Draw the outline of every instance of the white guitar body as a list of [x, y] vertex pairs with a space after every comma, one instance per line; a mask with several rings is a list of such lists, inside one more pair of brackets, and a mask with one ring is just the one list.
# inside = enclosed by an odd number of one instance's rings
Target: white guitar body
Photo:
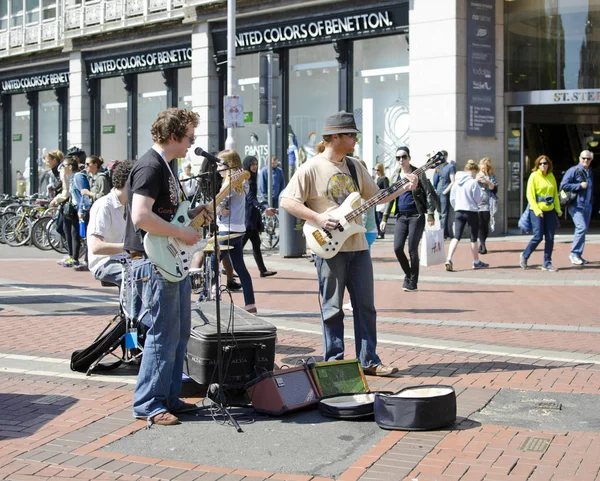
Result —
[[360, 204], [361, 197], [359, 193], [353, 191], [344, 201], [340, 206], [327, 212], [339, 221], [339, 227], [332, 230], [326, 230], [306, 222], [303, 227], [303, 231], [309, 248], [313, 251], [315, 255], [324, 259], [329, 259], [335, 256], [349, 237], [355, 234], [367, 232], [363, 225], [346, 220], [345, 216], [354, 210], [353, 204]]
[[[191, 265], [192, 255], [198, 250], [202, 249], [207, 245], [207, 241], [203, 239], [194, 245], [187, 245], [176, 238], [159, 236], [147, 233], [144, 238], [144, 248], [148, 257], [166, 279], [172, 282], [177, 282], [184, 279], [188, 276]], [[190, 220], [187, 214], [191, 202], [185, 201], [180, 204], [174, 217], [170, 223], [179, 227], [190, 225]]]

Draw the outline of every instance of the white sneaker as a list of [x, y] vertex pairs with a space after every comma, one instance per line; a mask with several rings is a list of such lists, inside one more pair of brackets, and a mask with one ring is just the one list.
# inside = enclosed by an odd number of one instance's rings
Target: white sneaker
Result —
[[569, 257], [570, 260], [573, 265], [582, 265], [584, 264], [583, 260], [579, 257], [571, 254]]
[[353, 311], [353, 309], [351, 303], [352, 302], [347, 302], [349, 303], [343, 304], [343, 310]]

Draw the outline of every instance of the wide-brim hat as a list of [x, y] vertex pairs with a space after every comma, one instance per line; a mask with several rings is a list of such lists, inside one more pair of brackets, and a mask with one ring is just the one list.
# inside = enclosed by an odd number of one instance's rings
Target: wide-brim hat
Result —
[[343, 111], [337, 113], [326, 118], [324, 127], [321, 136], [336, 134], [353, 133], [357, 133], [361, 132], [357, 129], [355, 120], [353, 114]]

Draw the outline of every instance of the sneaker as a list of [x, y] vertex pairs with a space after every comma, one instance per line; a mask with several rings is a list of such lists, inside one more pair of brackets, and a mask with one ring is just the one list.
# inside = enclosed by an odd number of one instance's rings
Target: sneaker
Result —
[[85, 263], [80, 263], [82, 264], [74, 265], [73, 268], [76, 271], [89, 271], [88, 265]]
[[583, 259], [575, 255], [570, 254], [569, 257], [570, 260], [573, 265], [582, 265], [584, 264]]
[[521, 253], [520, 256], [520, 267], [524, 269], [527, 269], [528, 265], [527, 264], [527, 259], [525, 258], [523, 253]]
[[480, 254], [484, 255], [488, 253], [486, 246], [484, 244], [480, 244], [479, 249], [479, 254]]
[[473, 269], [477, 269], [488, 268], [489, 266], [489, 264], [483, 262], [479, 260], [480, 261], [473, 262]]
[[155, 415], [149, 419], [149, 424], [163, 425], [165, 426], [170, 425], [174, 425], [179, 424], [179, 420], [176, 416], [166, 411]]
[[584, 257], [580, 257], [578, 258], [582, 261], [583, 265], [586, 265], [590, 263], [590, 261], [583, 258]]
[[62, 267], [72, 268], [75, 264], [75, 262], [72, 258], [68, 258], [67, 260], [59, 262]]
[[257, 309], [255, 305], [253, 304], [249, 305], [245, 305], [243, 309], [247, 311], [249, 313], [257, 313]]
[[409, 276], [405, 276], [403, 283], [402, 289], [405, 291], [407, 291], [409, 287], [410, 281], [410, 280]]
[[262, 272], [260, 273], [260, 277], [267, 277], [276, 275], [278, 273], [275, 271], [270, 271], [266, 270], [268, 271]]
[[350, 301], [342, 306], [343, 310], [353, 311], [353, 309]]
[[227, 289], [229, 289], [231, 291], [236, 291], [242, 289], [242, 285], [234, 280], [229, 280], [231, 281], [227, 281]]
[[541, 269], [542, 271], [546, 271], [555, 272], [559, 270], [550, 263], [547, 263], [543, 265]]
[[447, 260], [445, 264], [445, 267], [446, 271], [451, 272], [453, 272], [453, 264], [451, 260]]
[[378, 364], [378, 365], [367, 367], [362, 368], [364, 374], [368, 375], [379, 376], [386, 377], [384, 376], [389, 376], [398, 372], [398, 368], [391, 366], [387, 366], [382, 364]]
[[73, 261], [72, 260], [69, 256], [65, 257], [55, 262], [59, 265], [62, 265], [63, 263], [68, 261], [69, 260]]

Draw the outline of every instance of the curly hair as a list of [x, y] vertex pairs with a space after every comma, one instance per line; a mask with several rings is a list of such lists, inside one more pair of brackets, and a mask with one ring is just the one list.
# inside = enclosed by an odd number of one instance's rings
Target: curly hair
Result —
[[122, 189], [126, 183], [126, 182], [135, 162], [128, 160], [116, 162], [111, 171], [111, 177], [112, 183], [114, 188], [118, 189]]
[[199, 122], [199, 115], [189, 110], [177, 108], [171, 108], [161, 111], [151, 127], [152, 140], [158, 144], [166, 144], [173, 135], [177, 141], [181, 141], [186, 135], [187, 130], [191, 124], [195, 129]]

